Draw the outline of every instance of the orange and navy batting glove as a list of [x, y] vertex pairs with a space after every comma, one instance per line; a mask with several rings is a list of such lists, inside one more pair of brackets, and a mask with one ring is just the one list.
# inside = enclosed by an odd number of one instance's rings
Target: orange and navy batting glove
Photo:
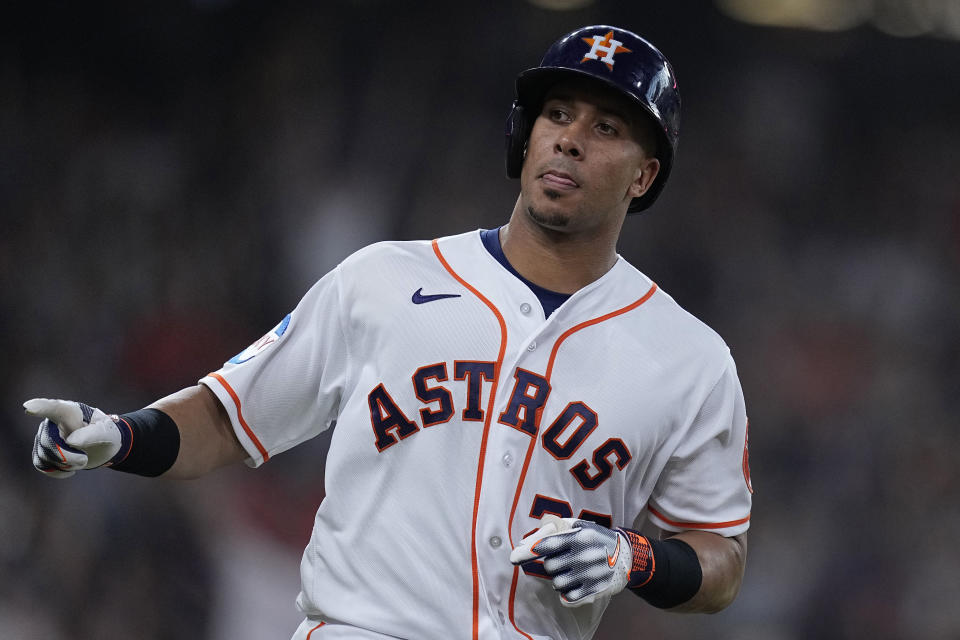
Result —
[[592, 603], [598, 599], [611, 597], [626, 587], [638, 588], [650, 581], [654, 571], [653, 554], [647, 538], [631, 530], [607, 528], [590, 521], [546, 515], [539, 529], [522, 540], [511, 552], [510, 560], [515, 566], [535, 560], [542, 560], [544, 570], [551, 577], [553, 588], [559, 592], [563, 606], [574, 607]]
[[44, 418], [39, 426], [33, 449], [33, 465], [40, 471], [52, 477], [63, 478], [71, 476], [78, 470], [97, 468], [109, 462], [120, 452], [125, 440], [116, 420], [100, 410], [78, 402], [40, 398], [36, 398], [26, 401], [23, 406], [28, 414]]

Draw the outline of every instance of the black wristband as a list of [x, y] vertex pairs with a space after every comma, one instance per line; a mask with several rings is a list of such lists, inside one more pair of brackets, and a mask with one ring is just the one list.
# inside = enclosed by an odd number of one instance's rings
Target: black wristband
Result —
[[684, 541], [673, 538], [658, 540], [647, 537], [652, 551], [654, 570], [649, 580], [644, 585], [629, 589], [657, 608], [667, 609], [687, 602], [698, 592], [702, 582], [702, 569], [698, 558], [694, 549]]
[[170, 468], [177, 459], [180, 445], [180, 432], [175, 422], [165, 413], [157, 409], [149, 408], [113, 417], [121, 431], [122, 437], [121, 449], [107, 465], [116, 470], [151, 477], [159, 476]]

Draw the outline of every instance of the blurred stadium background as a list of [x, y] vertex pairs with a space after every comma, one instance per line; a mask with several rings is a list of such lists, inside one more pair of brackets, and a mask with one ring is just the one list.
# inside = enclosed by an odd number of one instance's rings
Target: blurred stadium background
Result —
[[582, 24], [608, 22], [631, 28], [658, 45], [676, 66], [685, 109], [677, 163], [669, 186], [650, 214], [627, 221], [619, 251], [727, 339], [737, 360], [748, 404], [755, 499], [746, 582], [737, 603], [713, 617], [667, 615], [624, 596], [615, 600], [597, 636], [602, 640], [632, 636], [673, 640], [960, 639], [960, 471], [960, 178], [960, 3], [955, 0], [751, 0], [447, 2], [183, 0], [176, 2], [11, 3], [0, 21], [0, 412], [5, 426], [0, 473], [0, 638], [264, 639], [288, 637], [297, 623], [298, 559], [323, 492], [323, 437], [275, 459], [260, 470], [226, 469], [196, 483], [173, 483], [98, 472], [55, 483], [34, 472], [28, 458], [36, 423], [22, 414], [21, 401], [36, 395], [82, 399], [112, 411], [132, 410], [195, 381], [274, 326], [317, 278], [350, 252], [375, 240], [427, 238], [505, 222], [519, 185], [503, 177], [503, 127], [517, 71], [535, 64], [553, 38]]

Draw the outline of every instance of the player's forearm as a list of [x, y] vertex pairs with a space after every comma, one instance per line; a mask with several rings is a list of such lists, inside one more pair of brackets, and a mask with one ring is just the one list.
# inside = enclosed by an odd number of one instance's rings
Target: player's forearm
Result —
[[150, 406], [166, 413], [176, 424], [180, 433], [180, 447], [175, 463], [163, 476], [170, 478], [195, 478], [222, 466], [243, 460], [246, 455], [235, 435], [225, 410], [210, 390], [200, 385], [181, 390], [154, 403]]
[[745, 533], [737, 536], [728, 538], [710, 532], [690, 530], [671, 536], [687, 543], [694, 549], [700, 562], [702, 573], [701, 585], [695, 596], [686, 602], [670, 609], [671, 612], [716, 613], [731, 604], [738, 594], [744, 573], [747, 551], [747, 537]]

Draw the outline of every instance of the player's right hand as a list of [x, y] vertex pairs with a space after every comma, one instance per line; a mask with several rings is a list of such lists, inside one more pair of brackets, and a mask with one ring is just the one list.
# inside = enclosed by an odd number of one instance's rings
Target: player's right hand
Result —
[[35, 398], [25, 402], [23, 406], [28, 414], [44, 418], [39, 426], [33, 449], [33, 466], [46, 475], [59, 478], [70, 477], [77, 470], [97, 468], [112, 460], [122, 448], [122, 433], [118, 422], [100, 410], [78, 402], [53, 399]]
[[592, 603], [601, 598], [613, 596], [623, 590], [630, 581], [633, 564], [633, 552], [631, 542], [625, 530], [607, 528], [594, 522], [572, 518], [561, 518], [548, 513], [541, 520], [541, 527], [521, 540], [511, 552], [509, 561], [518, 566], [535, 559], [542, 559], [544, 569], [551, 578], [554, 589], [560, 592], [561, 605], [568, 607], [577, 607]]

